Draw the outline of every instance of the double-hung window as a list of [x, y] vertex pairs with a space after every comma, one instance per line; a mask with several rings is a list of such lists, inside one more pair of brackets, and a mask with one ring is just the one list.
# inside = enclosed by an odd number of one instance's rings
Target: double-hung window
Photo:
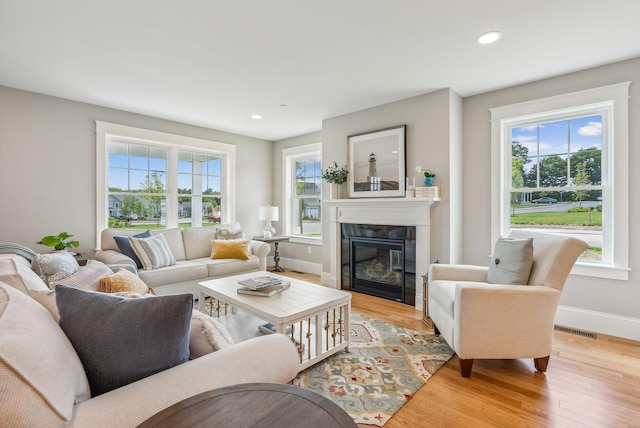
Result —
[[101, 230], [107, 227], [121, 227], [143, 229], [156, 229], [195, 226], [214, 226], [224, 222], [232, 221], [235, 216], [234, 182], [230, 172], [235, 160], [235, 146], [211, 141], [101, 122], [96, 122], [97, 135], [97, 237], [99, 242]]
[[511, 229], [521, 228], [577, 237], [586, 241], [589, 247], [580, 258], [573, 273], [626, 280], [628, 272], [628, 84], [624, 83], [508, 106], [492, 109], [492, 238], [508, 235]]
[[321, 205], [322, 183], [321, 176], [321, 142], [297, 147], [283, 149], [283, 205], [285, 234], [292, 236], [291, 241], [298, 242], [319, 243], [322, 228], [321, 219], [322, 214]]

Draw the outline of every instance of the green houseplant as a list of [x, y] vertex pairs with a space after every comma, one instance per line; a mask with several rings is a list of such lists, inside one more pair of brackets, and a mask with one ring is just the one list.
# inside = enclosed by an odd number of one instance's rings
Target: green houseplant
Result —
[[347, 181], [347, 177], [349, 172], [346, 166], [342, 167], [338, 167], [337, 162], [333, 161], [333, 166], [329, 166], [324, 170], [321, 169], [321, 178], [329, 183], [334, 183], [339, 185]]
[[422, 172], [424, 176], [423, 183], [424, 181], [425, 186], [431, 186], [433, 183], [435, 176], [436, 175], [429, 170], [427, 169], [422, 169], [422, 167], [418, 165], [415, 169], [418, 173]]
[[79, 246], [79, 241], [68, 241], [68, 239], [74, 236], [66, 232], [62, 232], [57, 235], [52, 235], [46, 236], [36, 243], [46, 246], [52, 247], [56, 250], [65, 250], [68, 248], [75, 248]]
[[347, 181], [347, 177], [349, 172], [346, 166], [342, 167], [338, 167], [338, 163], [334, 161], [332, 166], [329, 166], [324, 170], [321, 169], [321, 178], [327, 182], [331, 184], [330, 191], [330, 199], [339, 198], [339, 193], [340, 185]]

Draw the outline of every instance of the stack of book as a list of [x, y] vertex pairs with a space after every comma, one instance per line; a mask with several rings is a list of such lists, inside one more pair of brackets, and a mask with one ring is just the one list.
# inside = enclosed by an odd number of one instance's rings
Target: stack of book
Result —
[[238, 281], [240, 288], [236, 289], [238, 294], [245, 294], [269, 297], [286, 289], [290, 286], [290, 282], [282, 280], [278, 278], [267, 276], [264, 276]]
[[427, 186], [425, 187], [415, 187], [415, 198], [441, 198], [440, 190], [440, 186]]

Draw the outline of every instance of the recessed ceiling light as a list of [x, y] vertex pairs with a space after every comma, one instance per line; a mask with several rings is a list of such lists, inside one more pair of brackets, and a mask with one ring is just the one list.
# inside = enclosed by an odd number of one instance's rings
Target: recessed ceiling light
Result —
[[281, 104], [280, 107], [282, 108], [286, 108], [289, 106], [285, 104]]
[[259, 114], [254, 114], [250, 116], [252, 117], [250, 118], [255, 119], [262, 119], [262, 116]]
[[490, 44], [495, 42], [500, 39], [503, 35], [503, 33], [499, 31], [490, 31], [479, 35], [476, 39], [476, 41], [480, 44]]

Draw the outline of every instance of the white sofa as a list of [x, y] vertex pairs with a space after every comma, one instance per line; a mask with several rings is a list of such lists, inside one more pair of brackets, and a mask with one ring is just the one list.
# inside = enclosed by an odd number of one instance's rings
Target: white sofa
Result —
[[46, 308], [28, 295], [48, 288], [29, 267], [29, 262], [18, 255], [0, 255], [0, 398], [0, 427], [135, 427], [153, 415], [174, 404], [197, 394], [217, 388], [240, 383], [261, 382], [285, 383], [291, 381], [298, 371], [299, 363], [297, 349], [286, 336], [274, 334], [251, 339], [203, 356], [92, 398], [89, 389], [85, 371], [79, 358], [67, 337], [50, 312]]
[[[172, 253], [176, 259], [176, 265], [150, 270], [139, 270], [138, 274], [141, 279], [158, 294], [172, 294], [184, 292], [198, 294], [197, 283], [205, 280], [250, 272], [266, 270], [266, 259], [271, 247], [265, 242], [257, 241], [250, 241], [251, 254], [248, 260], [232, 259], [211, 259], [212, 240], [216, 238], [216, 233], [219, 229], [240, 230], [241, 226], [237, 222], [217, 227], [189, 227], [181, 229], [168, 229], [152, 231], [152, 236], [160, 234], [164, 235]], [[141, 232], [137, 230], [117, 229], [104, 229], [101, 234], [101, 247], [95, 254], [96, 259], [106, 264], [129, 264], [135, 266], [135, 262], [129, 257], [121, 253], [113, 236], [131, 236]]]

